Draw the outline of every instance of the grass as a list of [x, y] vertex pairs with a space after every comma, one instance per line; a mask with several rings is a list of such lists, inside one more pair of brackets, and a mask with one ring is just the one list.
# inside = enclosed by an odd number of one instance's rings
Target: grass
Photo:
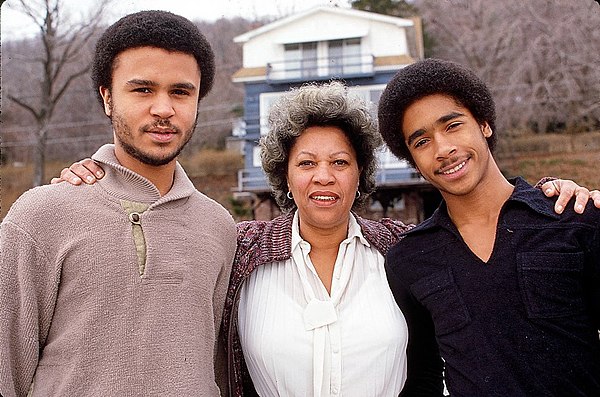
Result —
[[582, 153], [568, 153], [540, 155], [535, 156], [519, 157], [508, 159], [500, 159], [499, 164], [505, 175], [510, 176], [521, 175], [531, 183], [537, 182], [541, 177], [548, 176], [552, 176], [567, 179], [571, 179], [581, 185], [592, 189], [596, 189], [600, 187], [600, 176], [597, 171], [596, 167], [600, 160], [600, 153], [590, 152]]
[[[233, 205], [232, 188], [236, 186], [237, 180], [237, 171], [243, 167], [243, 158], [239, 153], [230, 151], [202, 150], [192, 155], [184, 156], [179, 160], [187, 171], [190, 178], [198, 189], [217, 201], [230, 210]], [[12, 204], [19, 196], [32, 187], [33, 173], [33, 164], [22, 165], [8, 164], [1, 164], [0, 169], [0, 219], [3, 219]], [[49, 182], [52, 177], [57, 176], [63, 168], [71, 164], [71, 162], [64, 162], [55, 161], [46, 163], [46, 171], [43, 180]]]

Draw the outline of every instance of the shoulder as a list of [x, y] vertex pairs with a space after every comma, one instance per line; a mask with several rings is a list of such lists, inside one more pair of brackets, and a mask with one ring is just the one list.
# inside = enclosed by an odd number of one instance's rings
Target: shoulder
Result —
[[236, 224], [237, 234], [238, 246], [250, 245], [261, 237], [265, 229], [269, 227], [270, 221], [243, 221]]
[[291, 231], [293, 214], [284, 214], [269, 221], [244, 221], [237, 224], [238, 244], [247, 245], [259, 240], [263, 240], [265, 243], [270, 245], [282, 241], [287, 240], [288, 234], [291, 242]]
[[376, 221], [363, 218], [356, 216], [357, 221], [360, 226], [364, 236], [368, 241], [375, 245], [378, 250], [384, 254], [386, 254], [390, 247], [398, 241], [403, 233], [413, 227], [413, 225], [407, 225], [400, 221], [388, 218], [384, 218]]
[[[91, 201], [88, 195], [94, 189], [89, 186], [82, 187], [69, 185], [67, 182], [56, 185], [46, 185], [30, 189], [21, 195], [12, 205], [2, 222], [3, 239], [18, 236], [29, 239], [33, 243], [42, 245], [58, 239], [59, 242], [67, 239], [66, 234], [73, 232], [86, 216], [88, 209], [85, 203]], [[21, 241], [21, 248], [25, 249], [25, 242]]]
[[386, 234], [389, 233], [396, 237], [400, 236], [401, 234], [414, 227], [414, 225], [410, 224], [408, 225], [400, 221], [389, 218], [383, 218], [379, 220], [372, 220], [360, 217], [355, 215], [358, 222], [363, 232], [372, 233], [382, 233]]
[[40, 224], [40, 217], [43, 219], [50, 217], [54, 218], [58, 217], [63, 213], [67, 214], [71, 211], [71, 207], [81, 203], [81, 197], [90, 186], [73, 186], [67, 183], [61, 183], [56, 185], [45, 185], [33, 188], [23, 193], [12, 205], [6, 217], [7, 220], [18, 220], [24, 222], [31, 221]]
[[226, 226], [231, 231], [235, 230], [235, 222], [229, 211], [222, 205], [215, 200], [207, 196], [200, 191], [196, 191], [193, 196], [195, 200], [194, 201], [195, 211], [198, 210], [202, 216], [206, 216], [205, 219], [209, 219], [210, 223], [214, 223], [216, 227]]

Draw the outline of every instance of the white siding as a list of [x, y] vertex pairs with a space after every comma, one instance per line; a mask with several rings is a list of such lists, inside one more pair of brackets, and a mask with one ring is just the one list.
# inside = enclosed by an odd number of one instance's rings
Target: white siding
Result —
[[247, 68], [264, 66], [269, 62], [279, 62], [284, 60], [283, 49], [283, 44], [289, 43], [307, 42], [362, 37], [362, 53], [377, 56], [388, 56], [408, 54], [405, 28], [397, 25], [368, 18], [345, 15], [325, 10], [321, 10], [302, 18], [294, 20], [289, 23], [267, 31], [248, 40], [243, 47], [243, 66]]

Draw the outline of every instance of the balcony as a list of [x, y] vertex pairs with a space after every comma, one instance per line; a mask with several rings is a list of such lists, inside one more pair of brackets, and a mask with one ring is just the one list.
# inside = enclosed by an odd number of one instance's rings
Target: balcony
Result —
[[267, 64], [267, 82], [272, 83], [285, 83], [305, 81], [326, 80], [334, 78], [344, 78], [369, 77], [374, 75], [374, 59], [373, 55], [357, 55], [350, 56], [315, 58], [305, 58], [280, 62], [272, 62]]

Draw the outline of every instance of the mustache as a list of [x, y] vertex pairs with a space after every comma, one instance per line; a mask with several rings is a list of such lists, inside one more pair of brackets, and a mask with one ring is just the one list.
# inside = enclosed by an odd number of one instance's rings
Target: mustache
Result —
[[140, 129], [143, 131], [145, 131], [157, 128], [166, 129], [172, 130], [178, 133], [181, 132], [180, 128], [170, 122], [170, 120], [164, 119], [159, 119], [161, 120], [157, 120], [151, 124], [147, 124], [143, 125]]
[[469, 157], [457, 155], [453, 155], [453, 156], [442, 161], [440, 165], [436, 171], [435, 172], [436, 174], [440, 174], [444, 171], [441, 171], [452, 165], [463, 161], [467, 160], [470, 156]]

